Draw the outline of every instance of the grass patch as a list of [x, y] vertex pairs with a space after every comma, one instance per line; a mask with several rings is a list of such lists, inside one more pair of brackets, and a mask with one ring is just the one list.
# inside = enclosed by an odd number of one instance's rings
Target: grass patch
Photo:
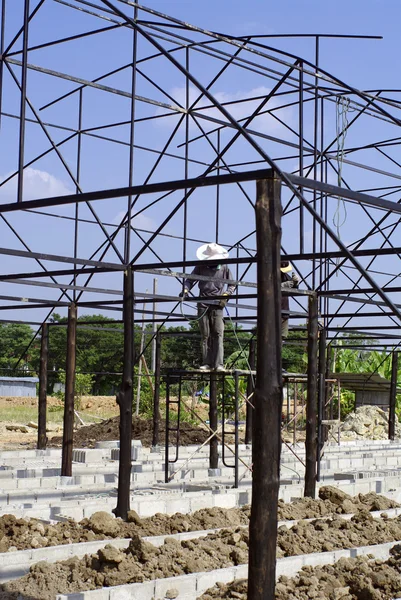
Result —
[[[0, 412], [0, 422], [9, 422], [21, 424], [25, 424], [31, 421], [37, 422], [38, 418], [38, 409], [34, 406], [18, 406], [9, 405], [1, 407]], [[50, 423], [63, 423], [63, 406], [49, 406], [47, 412], [47, 421]], [[92, 417], [90, 412], [79, 411], [79, 414], [85, 423], [99, 422], [99, 420]], [[106, 419], [115, 416], [115, 412], [102, 411], [102, 418]]]

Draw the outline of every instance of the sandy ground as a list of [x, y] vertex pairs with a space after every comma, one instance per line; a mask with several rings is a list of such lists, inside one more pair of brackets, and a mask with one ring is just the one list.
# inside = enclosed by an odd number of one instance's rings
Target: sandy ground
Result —
[[[37, 429], [28, 423], [36, 424], [38, 400], [37, 398], [15, 397], [0, 397], [0, 449], [34, 448], [37, 440]], [[108, 418], [118, 414], [118, 407], [114, 396], [87, 396], [82, 398], [80, 415], [85, 423], [92, 423], [99, 422], [100, 418]], [[47, 427], [48, 439], [62, 432], [63, 403], [58, 399], [50, 396], [47, 399], [48, 410]], [[14, 425], [21, 425], [21, 429], [13, 430], [9, 428]], [[33, 415], [31, 419], [23, 417], [27, 414]]]

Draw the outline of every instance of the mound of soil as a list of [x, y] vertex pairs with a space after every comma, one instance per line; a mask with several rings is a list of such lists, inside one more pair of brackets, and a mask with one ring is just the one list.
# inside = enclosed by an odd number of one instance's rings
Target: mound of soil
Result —
[[[336, 564], [316, 567], [303, 567], [299, 574], [292, 578], [281, 576], [277, 584], [275, 596], [276, 600], [303, 600], [307, 599], [330, 600], [391, 600], [401, 593], [401, 545], [396, 545], [390, 552], [391, 556], [387, 561], [375, 560], [370, 560], [366, 557], [359, 557], [355, 559], [340, 559]], [[247, 580], [238, 580], [230, 584], [218, 584], [201, 596], [199, 600], [226, 600], [230, 599], [247, 600]]]
[[[222, 568], [247, 563], [249, 536], [247, 529], [237, 528], [233, 530], [224, 530], [193, 540], [177, 541], [168, 537], [159, 549], [134, 534], [127, 549], [120, 550], [109, 544], [95, 554], [51, 564], [43, 561], [32, 566], [28, 575], [3, 585], [0, 589], [6, 593], [16, 592], [28, 597], [50, 600], [58, 593], [70, 593], [155, 579]], [[397, 570], [401, 568], [401, 545], [393, 554], [394, 563], [388, 563], [383, 574], [382, 561], [377, 563], [382, 570], [379, 574], [374, 569], [370, 580], [366, 572], [370, 568], [366, 559], [357, 563], [344, 561], [337, 563], [342, 565], [340, 572], [336, 572], [335, 567], [321, 567], [321, 571], [304, 568], [301, 574], [293, 580], [282, 577], [277, 586], [276, 598], [281, 600], [315, 598], [333, 600], [380, 600], [394, 597], [394, 593], [401, 590], [401, 578]], [[291, 529], [284, 526], [279, 528], [277, 556], [288, 556], [375, 544], [399, 540], [401, 535], [401, 519], [374, 519], [368, 511], [362, 510], [349, 521], [336, 517], [325, 521], [318, 519], [311, 523], [300, 522]], [[221, 595], [216, 598], [242, 598], [230, 591], [231, 595]], [[299, 587], [301, 592], [294, 595]], [[209, 598], [217, 597], [209, 594]]]
[[[0, 587], [1, 592], [20, 594], [25, 598], [35, 598], [43, 600], [53, 600], [57, 593], [70, 593], [143, 581], [217, 569], [247, 562], [248, 533], [244, 530], [232, 531], [223, 531], [198, 539], [179, 542], [168, 537], [162, 547], [157, 548], [141, 539], [138, 535], [134, 535], [127, 549], [121, 550], [109, 545], [92, 555], [87, 555], [81, 559], [74, 557], [68, 560], [53, 564], [42, 561], [31, 567], [29, 574], [17, 580], [11, 581]], [[10, 594], [8, 598], [14, 598]]]
[[[94, 447], [96, 441], [110, 441], [119, 439], [119, 416], [91, 425], [82, 427], [74, 432], [74, 446], [80, 448], [89, 447]], [[206, 441], [210, 434], [206, 429], [191, 425], [185, 422], [181, 422], [180, 427], [180, 444], [185, 445], [200, 444]], [[132, 424], [132, 432], [134, 440], [140, 440], [144, 446], [149, 447], [152, 445], [153, 430], [153, 421], [134, 417]], [[50, 440], [49, 447], [62, 446], [62, 436], [54, 437]], [[160, 423], [160, 443], [164, 445], [165, 435], [165, 430], [164, 423]], [[173, 442], [172, 436], [170, 441]]]
[[[225, 509], [217, 507], [202, 509], [190, 514], [177, 513], [171, 516], [159, 513], [149, 518], [140, 518], [135, 511], [130, 511], [128, 523], [118, 519], [106, 512], [96, 512], [88, 519], [84, 519], [78, 523], [71, 519], [67, 521], [49, 525], [36, 519], [18, 519], [12, 515], [4, 515], [0, 517], [0, 553], [10, 551], [116, 538], [130, 538], [134, 535], [148, 536], [167, 535], [183, 532], [248, 525], [251, 507], [245, 506], [240, 508]], [[352, 497], [331, 486], [320, 488], [320, 494], [325, 499], [315, 500], [307, 498], [299, 499], [289, 504], [279, 501], [278, 520], [290, 520], [329, 516], [335, 514], [353, 513], [359, 510], [385, 510], [399, 505], [385, 497], [374, 493]]]

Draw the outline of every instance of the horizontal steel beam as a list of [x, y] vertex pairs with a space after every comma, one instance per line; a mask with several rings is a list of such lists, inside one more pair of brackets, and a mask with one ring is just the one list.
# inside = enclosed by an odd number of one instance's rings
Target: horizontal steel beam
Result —
[[334, 196], [372, 206], [376, 208], [401, 214], [401, 205], [397, 203], [363, 193], [351, 190], [337, 186], [288, 173], [285, 173], [286, 177], [290, 180], [293, 185], [300, 186], [305, 188], [322, 192], [330, 196]]
[[[112, 270], [123, 271], [125, 267], [120, 264], [97, 261], [88, 259], [84, 259], [44, 253], [40, 253], [28, 251], [5, 248], [0, 248], [0, 254], [26, 258], [30, 258], [55, 262], [60, 262], [88, 266], [92, 266], [102, 268], [106, 268]], [[47, 272], [42, 272], [42, 276], [46, 276]]]

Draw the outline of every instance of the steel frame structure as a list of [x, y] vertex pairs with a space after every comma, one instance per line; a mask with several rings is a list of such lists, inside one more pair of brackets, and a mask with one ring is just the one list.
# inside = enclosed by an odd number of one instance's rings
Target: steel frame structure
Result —
[[[127, 0], [23, 0], [18, 27], [8, 0], [1, 0], [0, 85], [1, 148], [16, 146], [15, 167], [2, 174], [0, 214], [1, 225], [18, 243], [0, 249], [3, 258], [2, 289], [10, 282], [18, 292], [1, 296], [0, 310], [36, 309], [39, 324], [47, 320], [42, 309], [67, 308], [72, 301], [82, 308], [122, 312], [122, 297], [116, 278], [130, 264], [135, 274], [136, 312], [141, 313], [138, 302], [165, 303], [167, 310], [152, 314], [150, 320], [176, 322], [183, 318], [168, 279], [193, 266], [194, 245], [213, 240], [228, 246], [236, 257], [226, 261], [235, 265], [235, 281], [254, 286], [253, 182], [274, 169], [283, 182], [283, 250], [302, 277], [304, 287], [318, 292], [320, 316], [331, 340], [345, 330], [399, 343], [400, 306], [397, 301], [401, 288], [394, 285], [401, 249], [394, 242], [399, 225], [400, 163], [396, 156], [400, 141], [399, 92], [392, 90], [358, 90], [325, 71], [319, 64], [320, 46], [326, 36], [315, 34], [312, 60], [275, 49], [268, 36], [235, 37], [205, 30]], [[63, 194], [31, 199], [27, 175], [33, 167], [46, 170], [49, 163], [69, 181]], [[127, 163], [111, 189], [98, 185], [87, 169], [87, 142], [96, 142], [96, 162], [115, 168], [111, 154], [122, 149]], [[124, 39], [122, 50], [130, 48], [129, 56], [114, 49], [111, 69], [102, 71], [99, 64], [79, 65], [67, 56], [72, 47], [84, 48], [90, 57], [99, 43], [116, 42], [116, 34]], [[63, 239], [68, 226], [70, 251], [46, 251], [46, 236], [32, 246], [18, 224], [24, 214], [24, 228], [52, 229]], [[245, 294], [240, 286], [233, 306], [236, 321], [250, 321], [255, 315], [255, 293]], [[65, 35], [56, 36], [42, 24], [53, 14], [69, 20]], [[349, 214], [345, 232], [334, 230], [331, 221], [346, 202]], [[158, 296], [141, 291], [155, 273], [166, 282]], [[341, 104], [352, 118], [333, 132], [333, 122]], [[233, 78], [246, 77], [248, 90], [230, 92]], [[87, 125], [93, 105], [99, 103], [100, 122]], [[292, 318], [304, 321], [305, 306], [301, 299]], [[42, 298], [32, 297], [26, 293], [33, 285], [42, 287]], [[202, 236], [196, 223], [203, 210], [209, 213], [208, 224], [201, 223]], [[118, 223], [110, 219], [110, 204], [121, 209]], [[53, 53], [65, 67], [62, 71], [53, 69]], [[19, 110], [9, 110], [10, 98], [18, 97]], [[90, 284], [96, 281], [113, 281], [114, 288]], [[139, 221], [152, 223], [151, 231], [135, 226]], [[230, 214], [232, 202], [242, 226], [235, 227], [235, 215]], [[171, 222], [179, 231], [167, 229]], [[360, 183], [368, 177], [370, 185]], [[67, 119], [66, 110], [75, 116]]]

